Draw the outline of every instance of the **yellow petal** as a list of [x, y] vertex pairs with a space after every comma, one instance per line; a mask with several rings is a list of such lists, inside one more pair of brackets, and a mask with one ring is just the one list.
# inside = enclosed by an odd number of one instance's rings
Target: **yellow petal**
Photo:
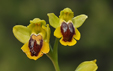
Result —
[[[47, 26], [48, 27], [42, 26], [43, 30], [44, 28], [46, 32], [46, 36], [43, 32], [42, 35], [44, 34], [43, 38], [44, 40], [45, 41], [49, 43], [51, 31], [48, 23]], [[45, 39], [44, 37], [45, 35]]]
[[43, 45], [41, 49], [41, 52], [46, 53], [48, 53], [50, 49], [49, 46], [50, 45], [46, 42], [43, 42]]
[[61, 30], [59, 26], [58, 28], [56, 28], [54, 32], [54, 36], [58, 37], [56, 38], [61, 38], [62, 36]]
[[22, 51], [26, 54], [29, 59], [33, 59], [36, 60], [42, 56], [44, 54], [40, 51], [38, 55], [39, 56], [31, 56], [30, 50], [28, 46], [28, 42], [26, 43], [21, 47]]
[[79, 31], [77, 31], [79, 30], [75, 28], [75, 35], [73, 36], [76, 40], [80, 40], [81, 35]]
[[76, 44], [77, 42], [73, 37], [72, 41], [68, 42], [67, 40], [67, 42], [63, 41], [63, 38], [61, 38], [60, 41], [61, 44], [65, 46], [68, 46], [66, 45], [71, 46], [72, 46]]
[[49, 24], [47, 24], [47, 42], [49, 43], [51, 31], [49, 27]]
[[92, 61], [85, 61], [80, 64], [75, 71], [96, 71], [98, 67], [96, 63], [96, 59]]

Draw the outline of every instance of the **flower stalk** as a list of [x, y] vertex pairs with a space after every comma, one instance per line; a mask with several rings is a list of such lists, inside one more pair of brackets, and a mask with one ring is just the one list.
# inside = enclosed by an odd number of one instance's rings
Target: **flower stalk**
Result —
[[56, 40], [55, 39], [53, 50], [50, 44], [50, 51], [47, 55], [50, 59], [52, 62], [54, 66], [56, 71], [60, 71], [59, 65], [58, 62], [58, 43], [59, 39], [57, 37]]

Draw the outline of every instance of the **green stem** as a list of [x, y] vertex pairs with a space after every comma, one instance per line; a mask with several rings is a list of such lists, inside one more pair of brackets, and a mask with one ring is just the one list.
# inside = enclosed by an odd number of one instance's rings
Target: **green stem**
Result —
[[[54, 44], [54, 48], [53, 49], [51, 48], [49, 53], [47, 55], [50, 59], [52, 62], [54, 66], [56, 71], [60, 71], [60, 69], [58, 63], [58, 43], [59, 39], [57, 37]], [[51, 46], [50, 45], [50, 47], [51, 47]]]

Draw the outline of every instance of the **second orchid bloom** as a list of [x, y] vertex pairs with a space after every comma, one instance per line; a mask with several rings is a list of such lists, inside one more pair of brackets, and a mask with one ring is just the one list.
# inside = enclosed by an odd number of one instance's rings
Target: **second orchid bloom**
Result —
[[22, 25], [17, 25], [13, 27], [13, 31], [14, 35], [20, 42], [24, 43], [24, 44], [21, 48], [25, 54], [26, 54], [28, 58], [36, 60], [42, 56], [44, 54], [48, 53], [50, 49], [49, 46], [50, 31], [49, 25], [47, 24], [46, 26], [46, 22], [43, 20], [38, 19], [40, 18], [36, 18], [32, 20], [30, 20], [30, 23], [27, 27]]
[[61, 38], [60, 41], [61, 44], [65, 46], [69, 45], [67, 46], [72, 46], [76, 44], [78, 42], [75, 40], [79, 40], [81, 36], [81, 35], [77, 28], [79, 28], [87, 18], [87, 16], [83, 14], [75, 17], [74, 18], [74, 14], [70, 8], [66, 8], [60, 12], [60, 14], [59, 18], [53, 13], [49, 13], [47, 14], [49, 18], [49, 22], [52, 27], [56, 28], [54, 32], [54, 36], [58, 37], [56, 38]]

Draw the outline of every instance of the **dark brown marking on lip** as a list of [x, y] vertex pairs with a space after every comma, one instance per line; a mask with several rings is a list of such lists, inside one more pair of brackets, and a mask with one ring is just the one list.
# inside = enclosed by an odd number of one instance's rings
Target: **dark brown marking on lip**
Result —
[[[31, 54], [31, 56], [38, 56], [39, 53], [41, 49], [43, 44], [43, 40], [42, 39], [38, 41], [40, 43], [37, 43], [37, 40], [32, 37], [33, 36], [37, 37], [38, 36], [40, 35], [35, 36], [37, 35], [31, 35], [28, 46], [30, 50]], [[39, 39], [40, 39], [40, 38], [39, 37]]]
[[63, 22], [61, 26], [61, 32], [63, 36], [63, 41], [66, 41], [64, 42], [69, 41], [70, 42], [72, 40], [73, 36], [75, 33], [75, 28], [74, 28], [72, 23], [70, 21], [69, 23]]

